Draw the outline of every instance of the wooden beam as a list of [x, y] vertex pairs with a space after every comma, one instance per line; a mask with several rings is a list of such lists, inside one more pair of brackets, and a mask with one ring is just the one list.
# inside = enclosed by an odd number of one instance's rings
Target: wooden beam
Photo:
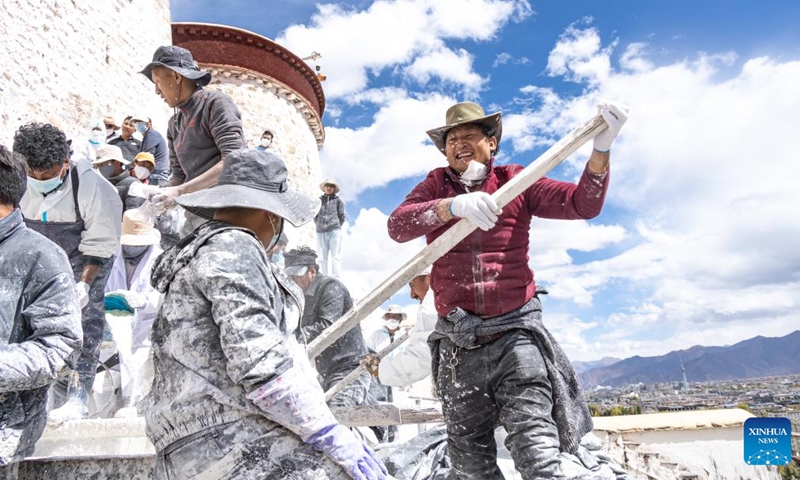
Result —
[[391, 404], [383, 404], [375, 406], [335, 407], [331, 409], [338, 421], [342, 424], [349, 427], [393, 425], [417, 424], [426, 423], [443, 423], [443, 417], [441, 411], [437, 408], [432, 407], [400, 408]]

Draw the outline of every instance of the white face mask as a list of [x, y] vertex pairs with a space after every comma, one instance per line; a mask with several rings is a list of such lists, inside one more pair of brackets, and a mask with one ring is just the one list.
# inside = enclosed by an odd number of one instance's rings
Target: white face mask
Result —
[[387, 320], [385, 324], [388, 330], [395, 330], [399, 328], [400, 322], [401, 321], [395, 320]]
[[150, 170], [143, 166], [135, 166], [133, 170], [133, 172], [136, 178], [140, 180], [144, 180], [148, 178], [151, 174]]
[[471, 186], [481, 182], [486, 177], [487, 171], [487, 166], [474, 160], [469, 162], [467, 168], [460, 176], [460, 181], [466, 185]]
[[260, 146], [266, 148], [270, 146], [272, 142], [272, 140], [267, 138], [262, 138], [260, 141]]
[[114, 133], [114, 129], [112, 128], [107, 128], [106, 131], [106, 135], [107, 137], [113, 134]]

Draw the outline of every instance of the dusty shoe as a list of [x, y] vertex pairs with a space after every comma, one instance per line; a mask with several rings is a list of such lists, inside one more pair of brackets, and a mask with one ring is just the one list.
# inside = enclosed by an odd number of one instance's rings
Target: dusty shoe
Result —
[[60, 407], [49, 412], [48, 417], [48, 422], [56, 424], [61, 424], [68, 421], [77, 420], [85, 418], [88, 416], [88, 407], [78, 398], [70, 398], [65, 404]]

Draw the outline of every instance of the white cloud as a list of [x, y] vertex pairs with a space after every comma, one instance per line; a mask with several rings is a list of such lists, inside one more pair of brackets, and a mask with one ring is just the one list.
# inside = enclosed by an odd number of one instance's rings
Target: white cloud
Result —
[[432, 77], [438, 77], [447, 82], [460, 84], [470, 91], [478, 91], [486, 80], [472, 71], [472, 57], [465, 49], [459, 49], [457, 52], [443, 48], [420, 56], [406, 69], [406, 73], [420, 84], [427, 84]]
[[[396, 242], [388, 236], [387, 225], [388, 215], [375, 208], [361, 210], [353, 223], [345, 225], [342, 242], [342, 280], [348, 288], [352, 296], [357, 299], [363, 297], [398, 269], [425, 246], [425, 241], [421, 238], [402, 244]], [[392, 299], [394, 303], [405, 304], [411, 302], [408, 298], [408, 291], [405, 287]]]
[[[587, 225], [608, 222], [609, 213], [634, 234], [624, 238], [625, 250], [597, 256], [598, 260], [575, 264], [565, 244], [531, 254], [537, 278], [548, 285], [552, 298], [568, 311], [570, 303], [588, 312], [600, 307], [598, 299], [616, 296], [616, 309], [602, 318], [590, 318], [599, 328], [574, 330], [569, 341], [579, 359], [597, 358], [607, 355], [611, 344], [618, 356], [655, 355], [697, 344], [733, 343], [759, 334], [779, 336], [800, 328], [795, 315], [800, 300], [800, 252], [795, 245], [800, 235], [800, 189], [796, 188], [800, 162], [794, 162], [797, 112], [800, 108], [800, 62], [757, 57], [740, 63], [735, 52], [698, 53], [696, 58], [659, 66], [649, 57], [647, 44], [628, 44], [620, 57], [620, 71], [608, 70], [612, 51], [603, 47], [594, 28], [579, 29], [573, 26], [567, 30], [551, 53], [550, 72], [587, 84], [588, 89], [579, 96], [565, 99], [548, 89], [532, 85], [522, 90], [523, 112], [506, 115], [504, 132], [518, 153], [549, 143], [592, 116], [597, 98], [620, 99], [632, 107], [630, 118], [613, 150], [611, 182], [604, 214]], [[567, 171], [577, 173], [587, 159], [582, 151], [567, 160]]]
[[636, 72], [643, 72], [654, 69], [654, 65], [644, 56], [647, 48], [647, 43], [631, 43], [626, 47], [625, 51], [620, 58], [620, 66], [624, 69]]
[[591, 22], [590, 18], [572, 25], [562, 34], [557, 44], [550, 53], [546, 72], [552, 76], [562, 76], [571, 81], [594, 83], [601, 82], [607, 78], [610, 73], [610, 54], [614, 45], [601, 49], [599, 31], [594, 28], [579, 29], [578, 24], [586, 22]]
[[[334, 4], [320, 4], [309, 25], [293, 25], [280, 34], [276, 41], [297, 53], [317, 51], [323, 55], [320, 63], [328, 77], [325, 86], [327, 99], [341, 98], [369, 87], [370, 78], [398, 66], [415, 65], [412, 75], [416, 78], [437, 77], [464, 85], [468, 89], [473, 89], [480, 78], [464, 60], [469, 57], [462, 52], [456, 53], [444, 45], [447, 40], [488, 41], [509, 21], [519, 21], [531, 14], [530, 4], [524, 0], [455, 0], [431, 2], [424, 0], [380, 0], [373, 3], [365, 10], [349, 10]], [[416, 58], [436, 51], [460, 58], [457, 72], [465, 75], [458, 77], [447, 71], [443, 71], [434, 63]]]
[[531, 65], [531, 60], [527, 57], [523, 56], [518, 58], [513, 57], [513, 56], [506, 52], [502, 52], [499, 54], [497, 54], [495, 60], [492, 65], [493, 68], [510, 63], [520, 65]]
[[342, 184], [342, 195], [345, 200], [353, 199], [363, 189], [382, 186], [392, 180], [422, 174], [432, 169], [446, 164], [445, 158], [429, 141], [425, 131], [443, 120], [445, 110], [456, 101], [450, 98], [435, 94], [426, 97], [412, 98], [401, 96], [386, 98], [386, 102], [379, 110], [370, 126], [356, 129], [328, 127], [326, 131], [326, 142], [320, 153], [324, 174], [335, 176]]
[[[537, 280], [549, 287], [552, 310], [544, 319], [574, 359], [588, 360], [606, 356], [655, 355], [697, 344], [730, 344], [759, 334], [779, 336], [800, 328], [795, 313], [800, 302], [800, 211], [796, 207], [800, 202], [800, 162], [795, 161], [797, 113], [800, 109], [800, 62], [767, 58], [739, 59], [734, 52], [698, 53], [680, 62], [658, 65], [646, 43], [627, 44], [616, 53], [616, 40], [604, 46], [598, 29], [571, 25], [560, 38], [549, 56], [547, 72], [584, 85], [586, 89], [574, 97], [563, 97], [551, 88], [527, 85], [504, 112], [504, 142], [517, 155], [548, 145], [595, 114], [597, 99], [622, 100], [632, 108], [630, 118], [612, 152], [611, 182], [604, 213], [592, 221], [533, 223], [530, 254]], [[372, 59], [369, 45], [364, 59], [354, 60], [345, 66], [364, 75], [364, 84], [350, 83], [339, 92], [355, 92], [340, 101], [378, 105], [372, 124], [361, 128], [328, 127], [326, 144], [321, 153], [324, 169], [342, 179], [345, 196], [442, 166], [444, 159], [428, 142], [424, 131], [436, 125], [454, 99], [442, 94], [413, 95], [402, 89], [365, 89], [367, 75], [392, 65], [421, 79], [446, 78], [431, 65], [413, 62], [433, 51], [453, 56], [465, 79], [473, 72], [469, 53], [448, 49], [444, 42], [449, 27], [439, 26], [437, 35], [425, 36], [415, 31], [389, 64]], [[354, 270], [347, 279], [360, 292], [376, 284], [422, 247], [422, 243], [396, 256], [393, 249], [406, 248], [375, 234], [385, 235], [385, 214], [365, 209], [348, 232], [351, 251], [344, 253]], [[584, 167], [589, 145], [559, 166], [559, 175], [576, 177]], [[389, 257], [403, 260], [391, 269], [378, 266]], [[434, 15], [422, 8], [418, 17], [432, 23]], [[388, 10], [404, 2], [378, 2]], [[613, 67], [614, 54], [619, 55], [619, 68]]]
[[492, 66], [495, 68], [501, 65], [503, 65], [507, 63], [512, 60], [512, 56], [506, 52], [501, 52], [501, 53], [497, 55], [495, 61], [494, 61]]
[[537, 268], [542, 268], [560, 265], [568, 265], [572, 263], [568, 250], [587, 252], [599, 250], [623, 240], [626, 234], [625, 229], [620, 226], [609, 226], [590, 223], [586, 221], [574, 221], [552, 220], [534, 218], [531, 223], [530, 244], [530, 253], [531, 265]]

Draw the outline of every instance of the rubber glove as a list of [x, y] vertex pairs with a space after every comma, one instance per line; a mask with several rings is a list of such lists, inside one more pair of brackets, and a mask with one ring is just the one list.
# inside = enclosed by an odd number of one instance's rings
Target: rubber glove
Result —
[[78, 296], [79, 304], [81, 309], [85, 308], [89, 302], [89, 294], [90, 286], [85, 282], [81, 281], [76, 283], [76, 292]]
[[164, 187], [159, 189], [159, 192], [153, 195], [150, 199], [153, 205], [154, 210], [162, 212], [175, 208], [177, 205], [175, 198], [180, 195], [178, 187]]
[[145, 306], [147, 301], [144, 295], [134, 291], [128, 290], [118, 290], [106, 295], [108, 298], [108, 295], [117, 295], [125, 299], [131, 308], [135, 309], [139, 309]]
[[295, 433], [305, 442], [325, 454], [344, 469], [354, 480], [384, 480], [388, 472], [373, 452], [347, 429], [339, 424], [325, 403], [324, 394], [318, 383], [306, 377], [298, 367], [292, 367], [284, 373], [249, 393], [247, 397], [256, 406], [264, 412], [265, 417], [285, 427]]
[[335, 424], [313, 435], [306, 441], [309, 445], [322, 452], [345, 469], [352, 479], [359, 480], [381, 480], [386, 478], [387, 472], [375, 453], [358, 439], [354, 435], [348, 428], [340, 424]]
[[604, 119], [609, 126], [594, 138], [594, 149], [600, 152], [608, 152], [613, 142], [618, 135], [622, 127], [628, 119], [628, 108], [618, 104], [602, 102], [598, 104], [598, 112]]
[[131, 313], [135, 312], [134, 311], [133, 307], [130, 306], [128, 301], [122, 296], [118, 294], [110, 293], [105, 296], [104, 301], [104, 307], [107, 312], [114, 311], [125, 311]]
[[497, 221], [499, 214], [503, 212], [497, 205], [493, 198], [487, 192], [474, 192], [454, 197], [450, 206], [450, 211], [454, 216], [469, 219], [481, 229], [487, 231], [491, 229]]

